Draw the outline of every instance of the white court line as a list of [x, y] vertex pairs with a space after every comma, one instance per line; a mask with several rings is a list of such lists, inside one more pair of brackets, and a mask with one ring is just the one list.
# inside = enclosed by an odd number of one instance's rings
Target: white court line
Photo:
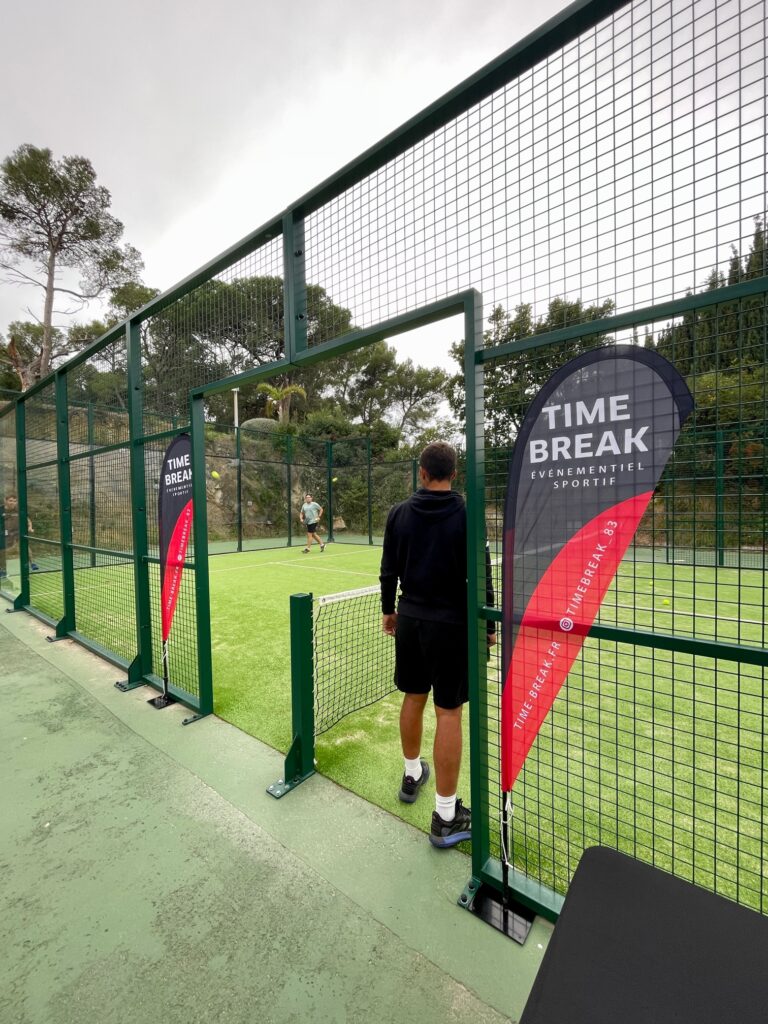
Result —
[[[307, 567], [318, 571], [349, 575], [357, 575], [375, 579], [377, 578], [377, 574], [374, 572], [364, 572], [352, 570], [334, 569], [318, 565], [316, 566], [309, 566]], [[285, 565], [296, 566], [296, 563], [292, 562], [287, 562], [283, 563], [275, 563]]]
[[262, 566], [286, 566], [305, 569], [313, 569], [317, 571], [346, 575], [358, 575], [363, 577], [376, 579], [378, 575], [374, 572], [363, 572], [354, 570], [336, 569], [318, 565], [314, 566], [308, 565], [297, 560], [288, 560], [280, 562], [265, 562], [255, 565], [216, 570], [212, 570], [217, 573], [221, 573], [231, 571], [240, 571], [245, 568], [256, 568]]
[[[294, 557], [289, 559], [269, 561], [247, 562], [242, 565], [219, 569], [211, 567], [209, 558], [209, 574], [236, 571], [241, 571], [245, 569], [255, 569], [263, 566], [298, 565], [309, 568], [322, 568], [318, 566], [314, 566], [305, 560]], [[364, 573], [358, 571], [337, 569], [333, 570], [328, 569], [324, 571], [332, 571], [341, 573], [346, 572], [350, 574], [373, 576], [377, 575], [375, 571]], [[342, 555], [333, 555], [327, 556], [324, 551], [322, 554], [314, 557], [322, 557], [327, 561], [348, 556], [346, 552]]]
[[640, 612], [653, 615], [674, 615], [679, 618], [685, 617], [706, 619], [732, 623], [741, 623], [752, 624], [760, 626], [764, 625], [763, 621], [743, 618], [734, 618], [694, 611], [687, 611], [671, 607], [659, 608], [655, 606], [647, 607], [640, 605], [629, 606], [623, 605], [608, 605], [610, 609], [637, 613]]

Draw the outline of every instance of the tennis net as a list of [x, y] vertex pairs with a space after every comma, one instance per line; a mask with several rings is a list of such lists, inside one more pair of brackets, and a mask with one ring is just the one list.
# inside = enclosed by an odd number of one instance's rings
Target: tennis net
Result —
[[315, 735], [322, 734], [349, 714], [371, 705], [394, 690], [394, 668], [395, 658], [394, 639], [384, 634], [381, 625], [380, 589], [377, 585], [315, 598], [313, 617]]

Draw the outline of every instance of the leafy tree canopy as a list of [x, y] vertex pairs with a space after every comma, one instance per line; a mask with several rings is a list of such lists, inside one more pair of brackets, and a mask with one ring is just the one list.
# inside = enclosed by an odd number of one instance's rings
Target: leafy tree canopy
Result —
[[[53, 366], [55, 337], [53, 322], [55, 296], [62, 296], [74, 307], [60, 312], [71, 314], [86, 302], [139, 277], [142, 262], [137, 249], [120, 243], [124, 225], [109, 212], [112, 197], [105, 187], [98, 185], [92, 164], [85, 157], [73, 156], [55, 160], [50, 149], [24, 144], [4, 160], [0, 168], [0, 268], [9, 282], [36, 286], [43, 291], [42, 340], [39, 350], [29, 363], [16, 367], [25, 388], [50, 372]], [[62, 279], [61, 270], [77, 271], [81, 277], [78, 285]]]

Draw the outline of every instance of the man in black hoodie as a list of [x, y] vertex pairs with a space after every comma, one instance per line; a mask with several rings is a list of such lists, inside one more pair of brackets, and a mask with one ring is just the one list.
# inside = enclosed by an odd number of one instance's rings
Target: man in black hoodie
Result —
[[[400, 717], [400, 731], [405, 767], [399, 795], [400, 801], [412, 803], [429, 777], [429, 764], [420, 757], [424, 709], [431, 689], [437, 718], [433, 754], [436, 776], [436, 809], [432, 816], [430, 843], [444, 849], [471, 837], [471, 812], [456, 795], [462, 752], [462, 709], [468, 698], [467, 559], [466, 507], [463, 498], [450, 488], [456, 473], [456, 453], [450, 445], [438, 441], [427, 446], [419, 457], [419, 491], [390, 511], [386, 524], [380, 574], [384, 632], [396, 638], [396, 685], [404, 694]], [[399, 580], [401, 592], [397, 613], [394, 604]], [[489, 632], [489, 643], [495, 643], [495, 634]]]

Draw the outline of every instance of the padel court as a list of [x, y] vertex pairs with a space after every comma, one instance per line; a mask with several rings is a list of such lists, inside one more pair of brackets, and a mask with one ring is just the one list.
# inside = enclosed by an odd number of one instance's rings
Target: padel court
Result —
[[[626, 986], [617, 954], [624, 928], [634, 928], [653, 1003], [624, 995], [626, 1021], [674, 1018], [698, 972], [713, 977], [713, 950], [693, 945], [686, 961], [675, 918], [741, 930], [754, 952], [764, 935], [768, 907], [766, 735], [768, 734], [768, 245], [766, 245], [766, 4], [754, 0], [579, 0], [340, 171], [112, 329], [0, 410], [0, 509], [7, 515], [0, 594], [47, 626], [52, 654], [72, 640], [112, 664], [121, 688], [103, 699], [136, 711], [135, 728], [188, 765], [205, 750], [213, 768], [262, 740], [271, 750], [268, 773], [235, 771], [238, 800], [246, 789], [286, 840], [291, 829], [306, 839], [306, 810], [320, 794], [351, 809], [338, 834], [367, 865], [382, 808], [392, 836], [401, 830], [425, 848], [426, 811], [395, 800], [399, 771], [396, 697], [387, 694], [392, 652], [377, 625], [378, 540], [387, 507], [413, 488], [412, 451], [390, 470], [374, 471], [371, 441], [293, 438], [293, 423], [271, 424], [264, 437], [215, 419], [232, 391], [259, 383], [291, 388], [296, 377], [364, 347], [449, 320], [459, 324], [453, 410], [462, 430], [466, 498], [469, 716], [462, 793], [472, 804], [472, 848], [451, 855], [464, 887], [453, 892], [455, 903], [507, 929], [511, 913], [565, 923], [546, 958], [526, 1022], [563, 1020], [562, 985], [580, 952], [586, 999], [582, 1019], [601, 1021], [600, 989], [612, 980], [622, 996], [645, 982], [640, 963]], [[303, 489], [322, 492], [338, 542], [304, 555], [295, 517]], [[163, 498], [169, 449], [185, 450], [170, 557]], [[737, 982], [748, 999], [734, 1003], [749, 1017], [765, 986], [737, 968], [752, 962], [737, 953], [717, 992]], [[382, 888], [398, 921], [414, 909], [392, 881]], [[108, 385], [110, 403], [84, 402], [89, 379]], [[661, 902], [673, 909], [655, 935], [649, 916], [640, 912]], [[485, 635], [489, 623], [501, 623], [502, 644], [489, 651]], [[146, 709], [146, 687], [162, 693], [163, 712]], [[604, 544], [581, 550], [598, 522]], [[162, 874], [165, 832], [151, 862]], [[64, 731], [49, 724], [51, 754]], [[495, 600], [485, 589], [488, 551]]]

